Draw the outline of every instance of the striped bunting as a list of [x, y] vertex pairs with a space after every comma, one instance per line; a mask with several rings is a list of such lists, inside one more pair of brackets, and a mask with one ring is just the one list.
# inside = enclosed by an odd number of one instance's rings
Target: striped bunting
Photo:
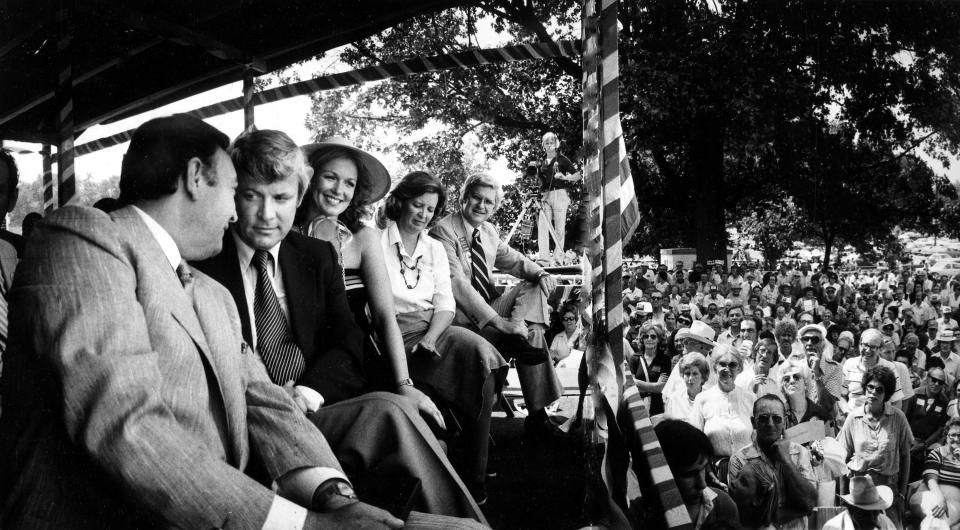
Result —
[[[579, 55], [579, 41], [559, 41], [522, 44], [492, 49], [478, 49], [450, 54], [412, 59], [369, 67], [307, 80], [259, 92], [253, 95], [252, 102], [256, 105], [273, 102], [293, 97], [375, 81], [421, 73], [489, 64], [545, 59], [555, 57], [570, 57]], [[186, 113], [202, 119], [244, 109], [244, 98], [240, 97], [196, 109]], [[87, 154], [129, 141], [135, 129], [122, 132], [76, 146], [77, 155]]]
[[652, 480], [660, 497], [661, 505], [664, 509], [666, 522], [670, 528], [693, 528], [692, 522], [676, 487], [672, 473], [665, 459], [660, 442], [657, 438], [650, 419], [648, 409], [644, 406], [632, 375], [628, 373], [625, 375], [624, 390], [624, 401], [628, 409], [634, 430], [638, 437], [650, 470]]

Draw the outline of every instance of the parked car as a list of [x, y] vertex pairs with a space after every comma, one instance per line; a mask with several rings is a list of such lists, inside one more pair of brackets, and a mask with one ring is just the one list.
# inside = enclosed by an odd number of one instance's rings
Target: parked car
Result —
[[960, 260], [940, 260], [934, 265], [929, 267], [928, 271], [931, 273], [937, 272], [941, 275], [946, 275], [951, 277], [960, 275]]

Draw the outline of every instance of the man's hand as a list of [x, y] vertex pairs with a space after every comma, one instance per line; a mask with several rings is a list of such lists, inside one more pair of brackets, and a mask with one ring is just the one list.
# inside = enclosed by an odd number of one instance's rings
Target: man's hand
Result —
[[549, 297], [553, 292], [556, 287], [556, 281], [552, 276], [548, 274], [543, 274], [539, 279], [539, 285], [545, 296]]
[[333, 528], [368, 529], [398, 529], [404, 527], [404, 522], [394, 517], [386, 511], [361, 502], [357, 502], [327, 513], [308, 512], [304, 526], [304, 530], [316, 530]]
[[780, 439], [773, 443], [774, 452], [774, 456], [782, 463], [787, 463], [792, 462], [790, 458], [790, 444], [789, 440], [784, 439]]
[[507, 335], [516, 335], [525, 338], [528, 336], [529, 331], [526, 325], [522, 320], [516, 321], [506, 319], [500, 316], [495, 316], [489, 323], [493, 328]]
[[433, 420], [441, 429], [445, 429], [445, 424], [441, 413], [436, 405], [428, 396], [418, 389], [411, 385], [400, 385], [398, 391], [399, 394], [413, 400], [421, 414]]
[[286, 383], [282, 387], [291, 397], [303, 413], [305, 414], [309, 412], [309, 408], [307, 400], [305, 398], [295, 386], [294, 381], [291, 380]]

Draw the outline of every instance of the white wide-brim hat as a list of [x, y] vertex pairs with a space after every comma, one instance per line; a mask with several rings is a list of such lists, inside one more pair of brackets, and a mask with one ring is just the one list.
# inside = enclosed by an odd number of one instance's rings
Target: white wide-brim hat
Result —
[[391, 177], [385, 166], [373, 155], [355, 146], [343, 137], [335, 136], [326, 138], [318, 142], [305, 145], [301, 147], [308, 164], [312, 166], [311, 159], [324, 150], [334, 148], [341, 148], [346, 149], [356, 155], [364, 167], [358, 169], [359, 176], [367, 181], [363, 184], [369, 189], [370, 195], [368, 201], [372, 203], [378, 201], [386, 195], [391, 185]]
[[710, 326], [704, 322], [699, 320], [695, 320], [690, 327], [686, 338], [692, 339], [712, 347], [716, 345], [714, 341], [716, 334], [715, 330]]

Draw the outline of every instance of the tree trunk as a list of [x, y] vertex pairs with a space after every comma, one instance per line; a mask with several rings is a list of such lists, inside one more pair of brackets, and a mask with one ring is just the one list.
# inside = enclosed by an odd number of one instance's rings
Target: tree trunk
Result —
[[695, 117], [689, 139], [689, 156], [693, 190], [693, 214], [696, 237], [697, 260], [703, 264], [708, 260], [726, 259], [727, 237], [724, 207], [725, 203], [723, 173], [723, 128], [718, 117], [712, 111], [703, 110]]
[[825, 269], [829, 266], [830, 258], [835, 240], [835, 234], [826, 230], [823, 237], [825, 246], [823, 260], [821, 270]]

